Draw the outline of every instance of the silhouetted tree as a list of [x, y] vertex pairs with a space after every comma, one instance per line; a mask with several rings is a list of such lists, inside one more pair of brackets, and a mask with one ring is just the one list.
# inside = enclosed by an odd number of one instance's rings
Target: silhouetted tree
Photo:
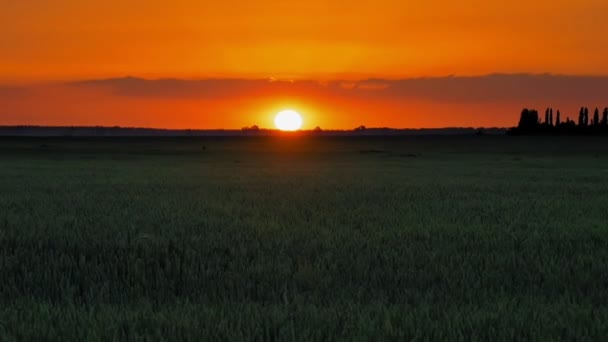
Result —
[[354, 129], [356, 131], [365, 131], [366, 129], [367, 128], [363, 125], [360, 126]]
[[593, 123], [591, 123], [595, 126], [598, 126], [600, 122], [599, 119], [599, 109], [597, 108], [595, 108], [593, 119]]
[[242, 131], [259, 131], [260, 129], [258, 125], [251, 125], [253, 126], [244, 127], [243, 126]]
[[537, 110], [531, 110], [526, 108], [522, 110], [518, 127], [519, 129], [527, 131], [534, 131], [538, 129], [539, 123], [539, 119]]
[[562, 132], [572, 132], [575, 130], [577, 126], [575, 122], [568, 117], [567, 117], [565, 122], [560, 125], [561, 126], [560, 129]]
[[550, 107], [546, 108], [543, 122], [539, 116], [537, 111], [533, 109], [524, 108], [521, 113], [518, 125], [517, 127], [509, 130], [507, 134], [600, 134], [604, 134], [608, 135], [608, 107], [603, 109], [603, 114], [600, 116], [600, 108], [596, 107], [593, 112], [593, 116], [589, 118], [589, 108], [584, 106], [580, 108], [578, 122], [567, 117], [563, 121], [560, 110], [556, 110], [556, 117], [553, 116], [553, 108]]

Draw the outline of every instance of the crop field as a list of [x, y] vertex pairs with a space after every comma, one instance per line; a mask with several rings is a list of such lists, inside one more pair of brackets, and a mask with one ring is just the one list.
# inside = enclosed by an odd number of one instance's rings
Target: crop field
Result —
[[375, 138], [346, 138], [284, 136], [239, 138], [74, 140], [60, 139], [0, 139], [0, 341], [215, 340], [487, 340], [600, 340], [608, 335], [608, 138], [474, 136]]

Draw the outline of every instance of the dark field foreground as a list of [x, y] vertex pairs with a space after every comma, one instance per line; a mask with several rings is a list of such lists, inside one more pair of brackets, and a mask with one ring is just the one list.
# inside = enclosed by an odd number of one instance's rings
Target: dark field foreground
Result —
[[428, 137], [389, 139], [285, 137], [182, 140], [0, 140], [0, 340], [223, 340], [338, 340], [431, 339], [435, 340], [604, 339], [608, 334], [608, 139], [576, 137]]

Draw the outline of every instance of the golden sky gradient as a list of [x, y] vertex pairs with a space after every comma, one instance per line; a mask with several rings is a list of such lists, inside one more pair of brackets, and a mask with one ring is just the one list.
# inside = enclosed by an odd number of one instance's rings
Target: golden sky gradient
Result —
[[[323, 81], [377, 78], [390, 80], [451, 75], [483, 75], [497, 73], [544, 73], [578, 75], [608, 75], [608, 0], [524, 0], [499, 1], [483, 0], [453, 1], [443, 0], [409, 1], [380, 0], [372, 1], [328, 1], [314, 0], [295, 2], [272, 0], [242, 1], [161, 0], [133, 1], [29, 0], [25, 1], [4, 1], [0, 6], [0, 84], [12, 86], [45, 81], [117, 78], [129, 75], [151, 79], [164, 78], [193, 79], [293, 79]], [[272, 108], [282, 106], [286, 100], [269, 94], [257, 99], [234, 90], [230, 99], [172, 99], [163, 112], [152, 115], [156, 121], [133, 119], [144, 114], [134, 115], [125, 121], [134, 125], [207, 127], [209, 112], [223, 112], [226, 119], [212, 121], [217, 125], [232, 128], [252, 124]], [[365, 102], [292, 92], [285, 106], [306, 108], [311, 117], [322, 116], [316, 121], [329, 127], [379, 121], [370, 113], [376, 107], [392, 113], [412, 107], [432, 111], [446, 103], [410, 99], [408, 103], [376, 99]], [[98, 113], [96, 118], [84, 120], [86, 107], [77, 107], [73, 98], [71, 104], [39, 100], [38, 106], [11, 102], [11, 123], [104, 123], [116, 113]], [[124, 112], [144, 113], [156, 99], [111, 99], [106, 97], [90, 98], [98, 109], [120, 102]], [[386, 124], [407, 127], [426, 124], [409, 112], [405, 118], [396, 113], [386, 116]], [[503, 123], [513, 118], [485, 120], [480, 116], [473, 120], [445, 118], [445, 124]], [[40, 114], [52, 104], [58, 109], [70, 106], [70, 115], [60, 120], [57, 114]], [[171, 122], [171, 108], [180, 109], [197, 119]], [[348, 110], [356, 111], [352, 120], [322, 119], [328, 112], [338, 117]], [[0, 110], [0, 124], [9, 124], [7, 108]], [[200, 100], [206, 103], [204, 110], [199, 107]]]

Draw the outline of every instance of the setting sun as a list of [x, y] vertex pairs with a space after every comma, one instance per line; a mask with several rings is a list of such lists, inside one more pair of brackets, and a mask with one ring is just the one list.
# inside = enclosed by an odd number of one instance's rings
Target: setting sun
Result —
[[303, 121], [301, 115], [297, 112], [293, 110], [283, 110], [276, 115], [274, 122], [277, 129], [284, 131], [295, 131], [300, 129]]

